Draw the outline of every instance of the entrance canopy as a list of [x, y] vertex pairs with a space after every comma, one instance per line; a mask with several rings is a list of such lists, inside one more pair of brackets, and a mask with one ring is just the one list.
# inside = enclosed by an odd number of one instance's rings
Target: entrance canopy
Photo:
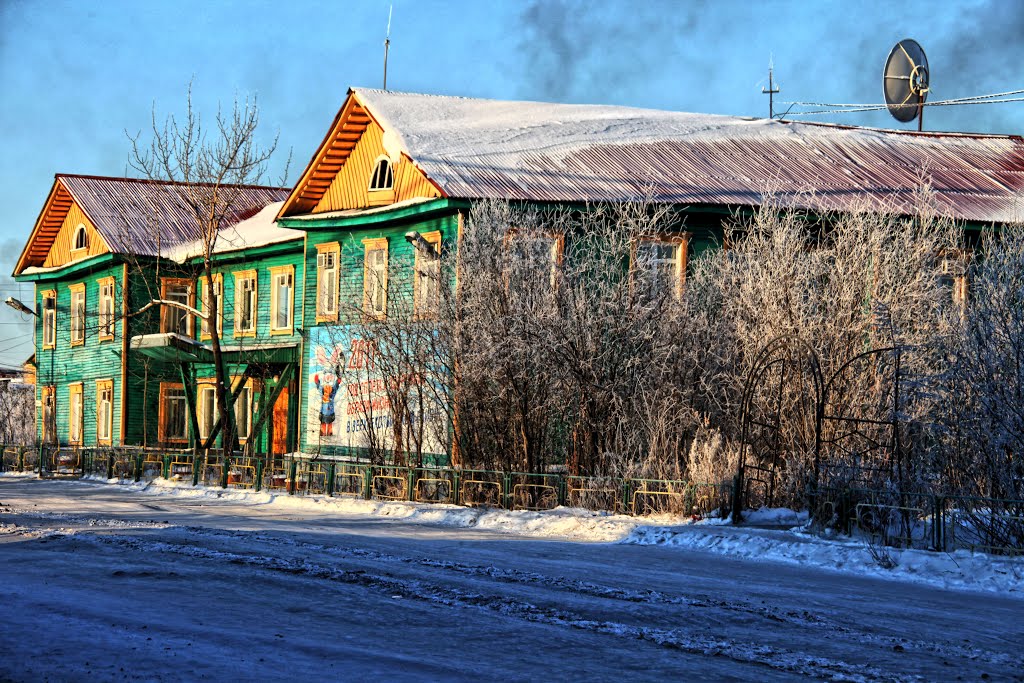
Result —
[[[186, 336], [175, 333], [160, 333], [133, 336], [131, 340], [131, 348], [157, 361], [182, 364], [212, 364], [214, 360], [211, 346]], [[221, 344], [221, 351], [225, 361], [230, 364], [260, 364], [293, 363], [299, 360], [297, 343], [286, 343], [268, 344], [262, 343], [242, 346]]]

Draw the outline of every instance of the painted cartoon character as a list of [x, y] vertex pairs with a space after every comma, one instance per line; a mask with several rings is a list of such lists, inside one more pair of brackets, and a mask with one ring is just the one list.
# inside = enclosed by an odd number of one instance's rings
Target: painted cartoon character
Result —
[[340, 348], [335, 345], [331, 347], [317, 346], [315, 354], [317, 366], [321, 369], [313, 377], [313, 383], [320, 399], [319, 416], [321, 436], [332, 436], [334, 432], [334, 424], [336, 417], [335, 403], [341, 383], [341, 370], [344, 365], [344, 356]]
[[321, 377], [320, 373], [314, 374], [314, 383], [321, 398], [321, 402], [319, 415], [321, 436], [332, 436], [335, 419], [335, 402], [341, 382], [340, 367], [336, 367], [333, 373], [329, 370]]

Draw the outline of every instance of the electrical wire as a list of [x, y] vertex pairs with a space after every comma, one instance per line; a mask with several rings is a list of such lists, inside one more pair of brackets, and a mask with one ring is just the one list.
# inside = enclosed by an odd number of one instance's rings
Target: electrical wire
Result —
[[[1024, 89], [1018, 89], [1004, 92], [925, 102], [921, 103], [922, 107], [956, 106], [990, 104], [997, 104], [1024, 101], [1024, 97], [1007, 97], [1011, 95], [1024, 94]], [[792, 106], [823, 107], [830, 107], [827, 109], [798, 112], [788, 112], [786, 116], [800, 116], [865, 112], [886, 110], [889, 105], [885, 104], [859, 104], [837, 103], [807, 102], [784, 102]], [[918, 104], [910, 102], [903, 106], [918, 106]]]

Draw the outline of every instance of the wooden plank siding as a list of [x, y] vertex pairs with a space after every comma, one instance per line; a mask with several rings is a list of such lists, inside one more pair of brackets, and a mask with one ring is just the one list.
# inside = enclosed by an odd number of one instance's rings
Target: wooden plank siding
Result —
[[[426, 219], [389, 222], [383, 227], [361, 228], [318, 228], [307, 232], [305, 256], [307, 283], [302, 305], [307, 339], [303, 354], [300, 378], [303, 406], [299, 416], [300, 448], [306, 452], [320, 452], [326, 455], [355, 456], [362, 454], [343, 446], [331, 447], [323, 446], [310, 438], [309, 422], [316, 419], [317, 402], [310, 400], [313, 373], [317, 371], [311, 360], [316, 351], [310, 347], [309, 331], [316, 328], [334, 327], [340, 330], [351, 330], [354, 323], [363, 319], [365, 240], [386, 240], [388, 249], [387, 306], [388, 315], [406, 315], [410, 313], [413, 300], [415, 249], [405, 238], [406, 232], [415, 231], [423, 234], [440, 232], [442, 250], [454, 249], [457, 237], [458, 216], [454, 213]], [[339, 268], [338, 322], [315, 322], [317, 297], [316, 285], [318, 245], [338, 242], [340, 251]], [[345, 416], [339, 415], [335, 429], [343, 431]]]
[[[52, 385], [56, 386], [56, 410], [57, 436], [61, 443], [67, 443], [69, 436], [70, 385], [82, 382], [83, 410], [83, 444], [95, 445], [97, 434], [96, 389], [98, 380], [112, 380], [113, 386], [111, 442], [116, 445], [122, 443], [121, 397], [124, 389], [122, 378], [122, 341], [125, 323], [116, 315], [113, 339], [100, 342], [98, 324], [99, 296], [98, 279], [115, 278], [115, 312], [121, 311], [123, 266], [115, 265], [68, 277], [36, 283], [36, 305], [41, 305], [41, 292], [49, 290], [55, 291], [57, 299], [56, 342], [53, 349], [36, 348], [37, 376], [37, 399], [42, 400], [44, 387]], [[86, 315], [84, 342], [72, 347], [70, 326], [71, 284], [84, 284]], [[37, 341], [42, 338], [42, 319], [36, 318], [35, 334]], [[42, 424], [37, 433], [42, 439]]]
[[416, 198], [436, 198], [441, 196], [439, 191], [422, 173], [404, 153], [394, 166], [394, 187], [392, 192], [369, 192], [369, 180], [377, 159], [386, 154], [383, 142], [383, 129], [375, 122], [371, 121], [336, 174], [322, 197], [312, 210], [313, 214], [339, 210], [364, 208]]
[[[72, 202], [43, 264], [45, 268], [59, 267], [84, 258], [109, 253], [107, 246], [89, 219], [76, 203]], [[79, 251], [73, 249], [73, 240], [79, 225], [85, 225], [88, 241], [88, 249]]]

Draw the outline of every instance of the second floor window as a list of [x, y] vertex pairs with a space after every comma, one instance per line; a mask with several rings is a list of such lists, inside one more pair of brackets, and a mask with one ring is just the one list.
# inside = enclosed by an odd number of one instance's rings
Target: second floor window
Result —
[[86, 312], [85, 301], [85, 288], [84, 284], [71, 285], [71, 341], [72, 345], [84, 343], [85, 335]]
[[290, 332], [293, 324], [294, 271], [291, 266], [271, 268], [272, 293], [271, 298], [271, 332]]
[[439, 307], [441, 275], [440, 258], [441, 236], [439, 231], [420, 235], [421, 241], [417, 240], [415, 244], [414, 277], [414, 314], [420, 318], [432, 318], [436, 316]]
[[234, 329], [237, 336], [251, 335], [256, 333], [257, 296], [256, 275], [255, 271], [247, 271], [235, 274], [234, 313]]
[[200, 280], [200, 290], [202, 294], [202, 308], [207, 317], [201, 320], [201, 337], [211, 337], [211, 323], [215, 318], [218, 334], [222, 333], [223, 307], [223, 280], [221, 275], [214, 275], [212, 291], [205, 277]]
[[47, 291], [42, 293], [42, 338], [43, 348], [54, 348], [56, 339], [56, 291]]
[[[161, 333], [175, 333], [185, 336], [191, 336], [191, 316], [186, 309], [178, 306], [164, 304], [161, 309]], [[164, 279], [162, 283], [162, 299], [184, 306], [191, 307], [192, 297], [192, 286], [190, 280]]]
[[385, 318], [387, 307], [388, 247], [387, 238], [364, 239], [364, 314], [371, 317], [378, 318]]
[[112, 339], [114, 336], [114, 278], [106, 278], [99, 281], [99, 313], [98, 317], [99, 335], [100, 339]]
[[338, 312], [337, 300], [338, 284], [338, 259], [339, 253], [337, 244], [318, 246], [317, 263], [317, 320], [336, 320]]

